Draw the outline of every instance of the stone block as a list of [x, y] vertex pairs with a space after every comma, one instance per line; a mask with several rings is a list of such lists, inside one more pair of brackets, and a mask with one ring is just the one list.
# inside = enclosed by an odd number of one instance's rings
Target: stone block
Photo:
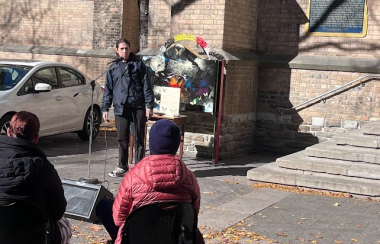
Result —
[[256, 128], [264, 128], [270, 130], [284, 130], [285, 126], [284, 124], [276, 123], [266, 122], [262, 121], [258, 121], [256, 124]]
[[277, 119], [276, 114], [272, 113], [257, 113], [257, 120], [262, 120], [273, 121], [277, 121]]
[[273, 131], [267, 131], [268, 135], [272, 137], [272, 138], [287, 139], [294, 140], [295, 138], [295, 133], [293, 132], [289, 132]]
[[323, 127], [317, 126], [311, 126], [310, 129], [310, 131], [322, 131]]
[[277, 115], [277, 121], [279, 122], [288, 123], [292, 123], [292, 116], [290, 115]]
[[358, 121], [352, 120], [343, 120], [342, 123], [342, 127], [346, 129], [357, 129], [359, 124], [358, 125]]
[[312, 126], [323, 127], [325, 126], [325, 118], [319, 117], [312, 117]]
[[299, 131], [302, 132], [306, 132], [310, 131], [310, 126], [308, 125], [300, 125], [299, 127]]

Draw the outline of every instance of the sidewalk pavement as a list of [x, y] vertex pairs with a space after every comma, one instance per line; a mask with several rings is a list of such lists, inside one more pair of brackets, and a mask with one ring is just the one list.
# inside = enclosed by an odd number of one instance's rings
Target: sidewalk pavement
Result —
[[[294, 191], [255, 187], [255, 183], [246, 178], [246, 173], [250, 169], [275, 161], [276, 155], [259, 154], [242, 156], [228, 160], [221, 160], [218, 165], [213, 165], [211, 160], [199, 159], [185, 154], [183, 159], [186, 164], [196, 175], [201, 189], [201, 211], [199, 217], [198, 225], [205, 238], [206, 243], [310, 243], [336, 244], [343, 243], [380, 244], [380, 202], [372, 200], [359, 198], [332, 197], [328, 195], [316, 195], [317, 191], [310, 191], [311, 195]], [[82, 177], [87, 177], [88, 171], [88, 159], [89, 143], [80, 141], [73, 133], [51, 137], [41, 138], [39, 145], [46, 153], [49, 159], [55, 166], [61, 178], [76, 180]], [[121, 179], [108, 177], [108, 172], [112, 171], [117, 164], [118, 154], [116, 138], [109, 132], [102, 131], [98, 138], [92, 144], [90, 167], [90, 176], [99, 179], [107, 189], [116, 195]], [[109, 237], [102, 225], [70, 219], [73, 230], [72, 244], [85, 243], [104, 243]]]

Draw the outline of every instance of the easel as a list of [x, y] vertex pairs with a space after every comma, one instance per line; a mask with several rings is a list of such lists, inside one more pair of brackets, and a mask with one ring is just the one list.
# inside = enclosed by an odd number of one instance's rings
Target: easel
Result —
[[[183, 115], [181, 115], [177, 117], [154, 114], [146, 123], [145, 130], [144, 143], [144, 147], [146, 150], [146, 143], [148, 128], [148, 126], [152, 126], [156, 121], [163, 119], [167, 119], [172, 121], [180, 128], [181, 132], [181, 137], [179, 149], [179, 156], [181, 160], [183, 156], [184, 137], [185, 129], [185, 124], [187, 116]], [[130, 134], [129, 149], [129, 164], [133, 164], [133, 136], [131, 132]]]

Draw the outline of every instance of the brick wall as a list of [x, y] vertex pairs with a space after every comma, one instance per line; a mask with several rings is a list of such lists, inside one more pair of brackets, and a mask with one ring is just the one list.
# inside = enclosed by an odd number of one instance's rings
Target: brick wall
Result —
[[[170, 6], [166, 1], [152, 0], [149, 7], [151, 12], [150, 15], [149, 30], [149, 47], [156, 48], [164, 43], [170, 38], [180, 34], [191, 34], [202, 37], [212, 48], [221, 48], [222, 46], [223, 39], [225, 0], [216, 0], [212, 1], [208, 0], [188, 1], [179, 1], [181, 0], [172, 1]], [[187, 44], [191, 47], [195, 47], [194, 41]]]
[[229, 61], [227, 65], [227, 72], [224, 84], [223, 99], [222, 120], [221, 124], [220, 157], [222, 158], [229, 158], [237, 155], [246, 154], [253, 150], [253, 136], [255, 128], [256, 112], [257, 85], [258, 67], [257, 63], [246, 61]]
[[380, 53], [380, 47], [378, 40], [380, 37], [379, 13], [380, 7], [380, 2], [373, 0], [367, 0], [368, 10], [368, 28], [367, 35], [363, 38], [335, 37], [309, 36], [305, 30], [305, 24], [308, 20], [307, 15], [308, 0], [274, 0], [270, 1], [260, 0], [259, 3], [258, 20], [257, 37], [257, 53], [264, 53], [299, 54], [316, 55], [341, 56], [361, 58], [372, 58], [377, 57]]
[[0, 26], [0, 44], [44, 46], [66, 47], [87, 48], [92, 48], [93, 32], [92, 21], [94, 17], [93, 12], [93, 1], [75, 1], [75, 5], [73, 1], [42, 1], [38, 0], [24, 1], [18, 0], [14, 1], [0, 0], [1, 11]]
[[[300, 39], [299, 32], [305, 22], [306, 24], [307, 18], [304, 9], [306, 9], [308, 1], [300, 0], [273, 0], [269, 1], [261, 0], [259, 2], [257, 36], [257, 53], [278, 53], [297, 54], [298, 52]], [[302, 5], [298, 4], [302, 1]]]
[[238, 51], [246, 50], [251, 51], [256, 49], [256, 34], [257, 22], [258, 4], [258, 0], [251, 0], [231, 1], [226, 1], [224, 21], [223, 44], [223, 50], [240, 50]]
[[168, 39], [172, 37], [171, 34], [171, 5], [167, 1], [155, 0], [149, 0], [149, 18], [148, 29], [149, 27], [148, 34], [148, 48], [157, 48], [165, 43]]
[[130, 41], [131, 45], [131, 51], [135, 53], [136, 53], [140, 50], [139, 43], [139, 13], [138, 4], [136, 0], [124, 0], [123, 8], [122, 23], [122, 32], [121, 36], [128, 39]]
[[292, 69], [261, 68], [259, 74], [257, 109], [257, 124], [255, 137], [258, 149], [286, 153], [302, 150], [306, 147], [316, 143], [330, 139], [336, 134], [342, 133], [348, 130], [359, 128], [363, 123], [380, 120], [380, 81], [368, 78], [362, 80], [363, 84], [351, 88], [335, 96], [300, 109], [299, 111], [278, 110], [277, 108], [290, 108], [314, 98], [324, 93], [338, 88], [347, 83], [367, 74], [347, 72]]
[[109, 0], [105, 1], [101, 0], [94, 0], [94, 7], [93, 11], [94, 13], [93, 36], [93, 49], [114, 49], [116, 41], [121, 37], [122, 29], [122, 25], [124, 4], [124, 0]]
[[[283, 111], [275, 109], [280, 107], [291, 108], [327, 92], [335, 89], [366, 74], [361, 70], [375, 70], [371, 68], [378, 63], [379, 45], [377, 41], [380, 30], [378, 19], [380, 2], [368, 0], [368, 34], [363, 38], [310, 36], [305, 33], [306, 13], [309, 0], [276, 0], [270, 1], [260, 0], [257, 35], [257, 52], [265, 57], [269, 55], [278, 55], [277, 59], [283, 55], [289, 55], [289, 63], [297, 55], [303, 55], [304, 68], [288, 68], [292, 65], [283, 65], [274, 59], [272, 63], [262, 63], [259, 71], [257, 109], [257, 121], [255, 135], [256, 149], [288, 153], [301, 150], [308, 146], [331, 138], [335, 135], [351, 129], [356, 129], [366, 122], [380, 120], [380, 100], [379, 96], [380, 86], [379, 80], [363, 79], [365, 86], [356, 86], [327, 100], [310, 105], [298, 111]], [[325, 59], [326, 65], [321, 65], [315, 60], [323, 60], [323, 57], [332, 57], [336, 59]], [[347, 58], [365, 58], [367, 63], [359, 60], [354, 63]]]

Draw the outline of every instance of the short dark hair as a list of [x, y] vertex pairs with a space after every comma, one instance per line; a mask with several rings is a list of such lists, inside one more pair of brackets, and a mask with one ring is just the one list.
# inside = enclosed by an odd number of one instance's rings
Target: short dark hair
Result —
[[125, 43], [130, 47], [131, 46], [129, 41], [125, 38], [120, 38], [116, 43], [116, 49], [117, 49], [120, 43]]
[[34, 114], [30, 112], [24, 111], [20, 111], [13, 116], [10, 123], [10, 127], [8, 129], [9, 134], [11, 137], [20, 138], [26, 139], [32, 141], [35, 139], [39, 132], [40, 126], [40, 122], [37, 116]]

